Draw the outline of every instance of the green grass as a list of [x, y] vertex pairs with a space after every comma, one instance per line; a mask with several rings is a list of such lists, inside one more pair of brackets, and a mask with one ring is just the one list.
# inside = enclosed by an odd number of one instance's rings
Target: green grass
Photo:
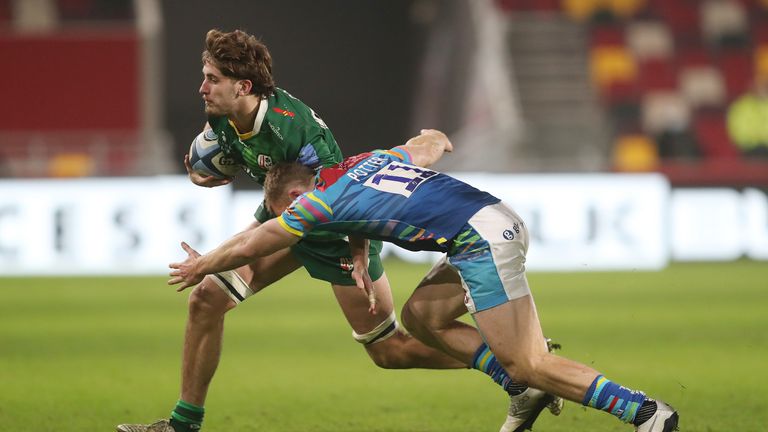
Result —
[[[533, 273], [529, 275], [546, 334], [564, 345], [560, 354], [592, 365], [611, 379], [668, 401], [681, 411], [681, 431], [765, 431], [768, 418], [765, 408], [768, 386], [768, 264], [742, 261], [722, 264], [676, 264], [661, 272], [594, 273]], [[506, 415], [507, 403], [500, 390], [486, 377], [475, 371], [378, 370], [354, 341], [327, 285], [311, 280], [301, 270], [240, 306], [227, 318], [224, 354], [207, 403], [206, 431], [496, 431]], [[149, 421], [167, 416], [178, 396], [180, 354], [186, 310], [186, 296], [165, 285], [165, 278], [0, 278], [0, 432], [114, 431], [114, 424], [129, 421]], [[559, 418], [542, 413], [535, 431], [627, 431], [632, 429], [605, 414], [570, 404]], [[386, 266], [400, 306], [427, 268], [390, 261]]]

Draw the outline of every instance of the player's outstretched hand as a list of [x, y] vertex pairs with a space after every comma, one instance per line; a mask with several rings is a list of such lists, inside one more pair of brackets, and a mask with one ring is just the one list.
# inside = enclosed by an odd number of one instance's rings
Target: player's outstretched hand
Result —
[[351, 274], [352, 277], [355, 281], [357, 286], [368, 299], [369, 303], [369, 313], [374, 314], [376, 313], [376, 307], [377, 301], [372, 281], [366, 267], [359, 269], [356, 265]]
[[232, 182], [232, 178], [225, 178], [223, 179], [211, 176], [205, 175], [193, 170], [190, 161], [189, 156], [187, 153], [184, 158], [184, 164], [190, 179], [193, 183], [199, 186], [211, 188], [228, 184]]
[[420, 131], [421, 135], [432, 135], [444, 144], [444, 152], [453, 152], [453, 146], [447, 136], [442, 132], [438, 130], [432, 129], [423, 129]]
[[177, 292], [182, 291], [188, 287], [196, 285], [202, 281], [204, 275], [198, 274], [195, 270], [195, 265], [200, 254], [185, 242], [181, 242], [181, 248], [189, 254], [186, 260], [180, 263], [173, 263], [169, 264], [169, 268], [173, 269], [169, 273], [170, 278], [167, 283], [170, 285], [182, 284], [177, 288]]

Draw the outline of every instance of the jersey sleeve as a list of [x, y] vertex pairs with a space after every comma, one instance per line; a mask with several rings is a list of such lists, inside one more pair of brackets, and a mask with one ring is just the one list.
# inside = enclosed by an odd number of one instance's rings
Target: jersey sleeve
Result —
[[318, 191], [312, 191], [299, 196], [278, 218], [279, 224], [287, 231], [299, 237], [304, 237], [318, 225], [329, 222], [333, 219], [333, 212], [329, 205], [324, 202], [316, 193]]
[[402, 146], [398, 146], [389, 150], [377, 150], [373, 152], [376, 153], [390, 156], [395, 158], [401, 161], [409, 164], [412, 162], [412, 158], [409, 152]]
[[262, 224], [271, 219], [275, 217], [275, 215], [269, 209], [265, 201], [262, 201], [257, 209], [254, 214], [254, 218], [260, 223]]
[[342, 161], [341, 154], [335, 141], [331, 142], [322, 134], [318, 134], [310, 138], [309, 142], [303, 145], [299, 150], [298, 162], [311, 168], [316, 169], [323, 167], [328, 167]]

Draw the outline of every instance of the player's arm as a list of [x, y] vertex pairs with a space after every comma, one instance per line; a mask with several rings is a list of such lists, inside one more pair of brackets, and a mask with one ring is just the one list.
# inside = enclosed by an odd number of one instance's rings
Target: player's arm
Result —
[[[190, 179], [196, 185], [204, 187], [215, 187], [225, 185], [231, 183], [233, 179], [227, 178], [222, 179], [211, 176], [204, 175], [193, 170], [190, 161], [190, 155], [185, 153], [184, 160], [184, 164]], [[203, 131], [211, 129], [210, 123], [206, 122]]]
[[376, 299], [372, 281], [368, 272], [369, 240], [362, 237], [349, 235], [348, 239], [350, 247], [353, 264], [353, 270], [351, 276], [355, 281], [357, 286], [369, 300], [369, 312], [373, 314], [376, 312]]
[[272, 219], [258, 226], [242, 232], [234, 236], [209, 253], [201, 255], [187, 244], [182, 241], [182, 247], [188, 254], [187, 259], [180, 263], [172, 263], [168, 266], [172, 269], [168, 285], [181, 284], [178, 291], [197, 284], [202, 281], [205, 275], [231, 270], [245, 265], [257, 258], [266, 256], [283, 249], [291, 246], [299, 241], [301, 237], [290, 233], [280, 226], [276, 219]]
[[421, 130], [420, 135], [410, 139], [402, 146], [410, 155], [412, 164], [422, 167], [429, 167], [442, 157], [445, 152], [452, 152], [453, 146], [445, 134], [439, 131], [431, 129]]

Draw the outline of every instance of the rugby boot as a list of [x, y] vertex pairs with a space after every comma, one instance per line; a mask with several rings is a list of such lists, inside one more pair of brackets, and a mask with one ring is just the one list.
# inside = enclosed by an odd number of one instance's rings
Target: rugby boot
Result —
[[163, 419], [150, 424], [124, 424], [118, 425], [116, 431], [119, 432], [175, 432], [172, 426], [170, 426], [168, 419]]
[[650, 400], [649, 401], [656, 404], [656, 410], [650, 418], [642, 423], [636, 426], [636, 432], [671, 432], [677, 430], [679, 416], [676, 410], [662, 401]]

